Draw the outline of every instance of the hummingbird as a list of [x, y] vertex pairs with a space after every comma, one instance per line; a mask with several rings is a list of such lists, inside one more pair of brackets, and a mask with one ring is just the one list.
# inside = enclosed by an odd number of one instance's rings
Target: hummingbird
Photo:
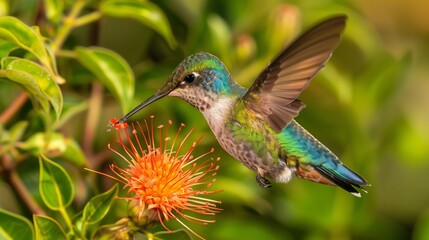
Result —
[[282, 183], [288, 183], [293, 175], [315, 182], [340, 187], [357, 197], [361, 196], [360, 191], [366, 192], [363, 186], [369, 185], [365, 179], [344, 165], [335, 154], [308, 132], [294, 119], [304, 106], [303, 102], [297, 99], [301, 92], [309, 85], [311, 80], [324, 66], [339, 43], [347, 19], [346, 15], [338, 15], [325, 20], [316, 25], [297, 38], [266, 67], [247, 90], [234, 81], [224, 64], [214, 55], [202, 52], [191, 55], [178, 64], [164, 85], [153, 95], [118, 120], [116, 124], [124, 122], [133, 115], [150, 104], [166, 96], [177, 97], [187, 102], [200, 111], [203, 115], [221, 147], [233, 157], [256, 174], [256, 181], [261, 187], [268, 188], [272, 186], [269, 179]]

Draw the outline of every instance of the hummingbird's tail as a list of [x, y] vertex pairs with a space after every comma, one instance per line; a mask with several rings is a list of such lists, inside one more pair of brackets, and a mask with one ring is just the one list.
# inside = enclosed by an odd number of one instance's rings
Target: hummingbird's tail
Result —
[[318, 165], [309, 164], [305, 165], [301, 163], [297, 166], [295, 172], [299, 177], [319, 183], [331, 185], [335, 185], [340, 187], [357, 197], [361, 197], [360, 193], [357, 189], [366, 192], [363, 186], [369, 186], [368, 182], [359, 175], [345, 166], [341, 162], [326, 162], [322, 164]]
[[369, 186], [368, 182], [362, 177], [347, 167], [326, 147], [316, 139], [295, 121], [293, 121], [279, 134], [279, 142], [287, 151], [287, 165], [295, 170], [295, 174], [299, 177], [319, 183], [338, 186], [358, 197], [361, 196], [358, 190], [365, 192], [367, 191], [362, 186]]
[[360, 193], [355, 189], [357, 188], [365, 192], [367, 191], [361, 186], [365, 186], [369, 185], [368, 182], [356, 173], [345, 166], [342, 163], [336, 164], [333, 162], [329, 162], [331, 163], [327, 163], [317, 166], [313, 166], [314, 169], [324, 177], [330, 181], [334, 184], [340, 187], [354, 195], [360, 197]]

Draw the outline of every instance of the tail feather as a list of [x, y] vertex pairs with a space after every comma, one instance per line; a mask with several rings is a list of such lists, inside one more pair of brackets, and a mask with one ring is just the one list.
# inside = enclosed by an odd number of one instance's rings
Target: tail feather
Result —
[[279, 142], [283, 149], [287, 164], [290, 168], [294, 169], [295, 173], [298, 177], [323, 184], [336, 185], [356, 196], [360, 197], [359, 191], [366, 192], [363, 186], [369, 186], [368, 182], [356, 173], [345, 166], [341, 162], [328, 148], [321, 143], [301, 126], [297, 122], [293, 120], [287, 127], [283, 129], [279, 136]]
[[323, 176], [331, 181], [336, 185], [340, 187], [354, 195], [358, 197], [362, 197], [360, 193], [356, 188], [357, 188], [365, 192], [367, 191], [362, 186], [369, 186], [368, 182], [356, 173], [351, 170], [342, 164], [341, 163], [337, 165], [336, 164], [335, 168], [327, 167], [323, 165], [313, 166], [313, 168]]

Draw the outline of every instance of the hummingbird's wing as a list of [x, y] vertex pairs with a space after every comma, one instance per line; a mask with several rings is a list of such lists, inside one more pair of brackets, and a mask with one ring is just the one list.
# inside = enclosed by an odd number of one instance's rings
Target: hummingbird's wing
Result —
[[338, 16], [326, 20], [313, 27], [298, 38], [281, 53], [259, 76], [240, 101], [246, 104], [246, 107], [263, 116], [273, 129], [279, 132], [295, 117], [304, 106], [302, 102], [296, 99], [300, 94], [309, 84], [311, 80], [315, 75], [323, 66], [339, 43], [342, 31], [345, 28], [346, 16]]

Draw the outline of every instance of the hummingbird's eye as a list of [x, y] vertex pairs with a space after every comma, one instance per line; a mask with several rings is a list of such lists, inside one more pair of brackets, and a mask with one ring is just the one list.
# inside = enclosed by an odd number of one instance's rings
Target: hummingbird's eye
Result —
[[192, 83], [196, 80], [199, 75], [197, 73], [193, 72], [189, 74], [184, 77], [184, 82], [188, 83], [188, 84]]

